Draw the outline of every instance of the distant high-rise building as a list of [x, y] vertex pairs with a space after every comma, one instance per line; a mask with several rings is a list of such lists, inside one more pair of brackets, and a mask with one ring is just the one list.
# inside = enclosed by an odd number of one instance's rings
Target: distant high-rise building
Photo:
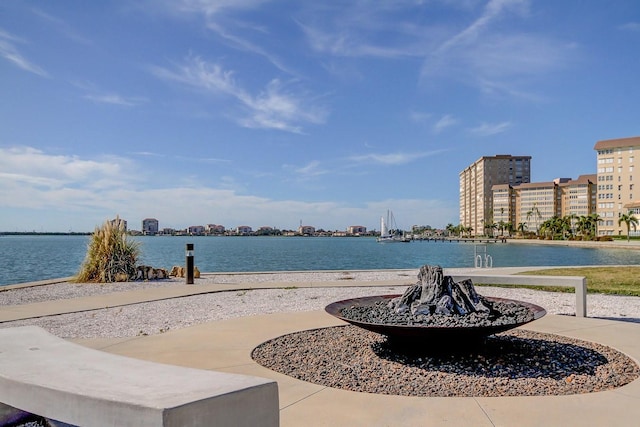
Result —
[[[601, 219], [598, 228], [598, 235], [625, 235], [627, 230], [625, 224], [618, 224], [620, 216], [629, 212], [640, 215], [640, 189], [636, 185], [640, 186], [640, 170], [635, 172], [635, 156], [638, 155], [640, 161], [640, 137], [624, 138], [598, 141], [593, 148], [597, 151], [597, 212]], [[640, 230], [630, 229], [630, 235], [640, 235]]]
[[[460, 212], [459, 217], [461, 225], [472, 228], [472, 234], [482, 235], [486, 224], [495, 222], [496, 215], [493, 205], [493, 186], [504, 184], [512, 186], [530, 182], [530, 168], [531, 156], [495, 155], [497, 156], [484, 156], [459, 173], [460, 187]], [[504, 215], [504, 211], [500, 213]]]
[[146, 235], [154, 235], [158, 233], [159, 229], [159, 223], [157, 219], [153, 218], [147, 218], [142, 220], [142, 233]]

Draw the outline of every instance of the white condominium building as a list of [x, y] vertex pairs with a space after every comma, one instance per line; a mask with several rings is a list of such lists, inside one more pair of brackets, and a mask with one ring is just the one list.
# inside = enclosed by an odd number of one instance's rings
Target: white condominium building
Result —
[[[635, 170], [636, 162], [634, 157], [640, 157], [640, 137], [624, 138], [598, 141], [593, 148], [597, 151], [597, 212], [601, 219], [598, 229], [598, 235], [623, 235], [627, 232], [625, 223], [618, 224], [620, 216], [631, 211], [638, 217], [640, 213], [640, 170]], [[640, 230], [630, 229], [630, 235], [640, 235]]]

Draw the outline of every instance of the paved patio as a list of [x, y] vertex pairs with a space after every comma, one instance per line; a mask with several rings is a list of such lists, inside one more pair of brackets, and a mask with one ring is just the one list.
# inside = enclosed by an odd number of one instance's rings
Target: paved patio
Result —
[[[406, 397], [369, 394], [334, 389], [297, 380], [267, 369], [255, 363], [249, 356], [253, 348], [268, 339], [301, 330], [338, 325], [342, 323], [322, 311], [248, 317], [205, 324], [152, 336], [123, 339], [104, 339], [76, 340], [80, 344], [107, 352], [163, 363], [258, 376], [277, 380], [279, 387], [282, 426], [414, 426], [539, 426], [543, 425], [582, 426], [637, 426], [640, 419], [640, 380], [611, 391], [578, 395], [561, 396], [481, 398], [473, 397], [445, 398]], [[528, 325], [527, 329], [597, 342], [617, 348], [636, 360], [640, 360], [640, 325], [608, 320], [549, 315]]]
[[[334, 389], [297, 380], [262, 367], [251, 359], [250, 354], [253, 348], [266, 340], [295, 331], [340, 325], [340, 321], [322, 311], [271, 314], [213, 322], [151, 336], [108, 339], [79, 339], [74, 341], [87, 347], [140, 359], [183, 366], [258, 376], [277, 380], [279, 389], [282, 426], [391, 426], [410, 425], [433, 426], [534, 426], [546, 425], [579, 426], [637, 426], [640, 419], [640, 379], [612, 391], [566, 396], [514, 397], [485, 398], [477, 397], [442, 398], [408, 397], [369, 394]], [[640, 324], [601, 319], [548, 315], [541, 319], [526, 325], [526, 329], [596, 342], [615, 348], [640, 361]], [[190, 291], [181, 289], [133, 292], [74, 300], [65, 300], [2, 308], [0, 321], [90, 309], [97, 305], [110, 306], [174, 297], [200, 290], [191, 286]], [[350, 283], [353, 287], [366, 284]]]

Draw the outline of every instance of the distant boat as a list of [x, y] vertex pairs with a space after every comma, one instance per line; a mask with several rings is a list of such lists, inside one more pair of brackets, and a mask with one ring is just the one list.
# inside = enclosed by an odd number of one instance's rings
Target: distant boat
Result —
[[410, 239], [404, 235], [404, 232], [398, 229], [392, 211], [388, 210], [387, 212], [386, 221], [385, 217], [381, 217], [381, 232], [380, 237], [377, 238], [377, 242], [382, 243], [410, 242]]

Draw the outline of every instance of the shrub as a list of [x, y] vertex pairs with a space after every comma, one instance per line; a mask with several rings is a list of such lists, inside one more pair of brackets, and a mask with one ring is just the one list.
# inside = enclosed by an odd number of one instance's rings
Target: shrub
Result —
[[117, 217], [115, 221], [107, 221], [100, 227], [96, 227], [89, 244], [85, 259], [74, 281], [79, 282], [92, 282], [103, 283], [121, 281], [126, 281], [134, 277], [139, 253], [139, 243], [127, 239], [127, 235], [124, 226], [124, 222]]

